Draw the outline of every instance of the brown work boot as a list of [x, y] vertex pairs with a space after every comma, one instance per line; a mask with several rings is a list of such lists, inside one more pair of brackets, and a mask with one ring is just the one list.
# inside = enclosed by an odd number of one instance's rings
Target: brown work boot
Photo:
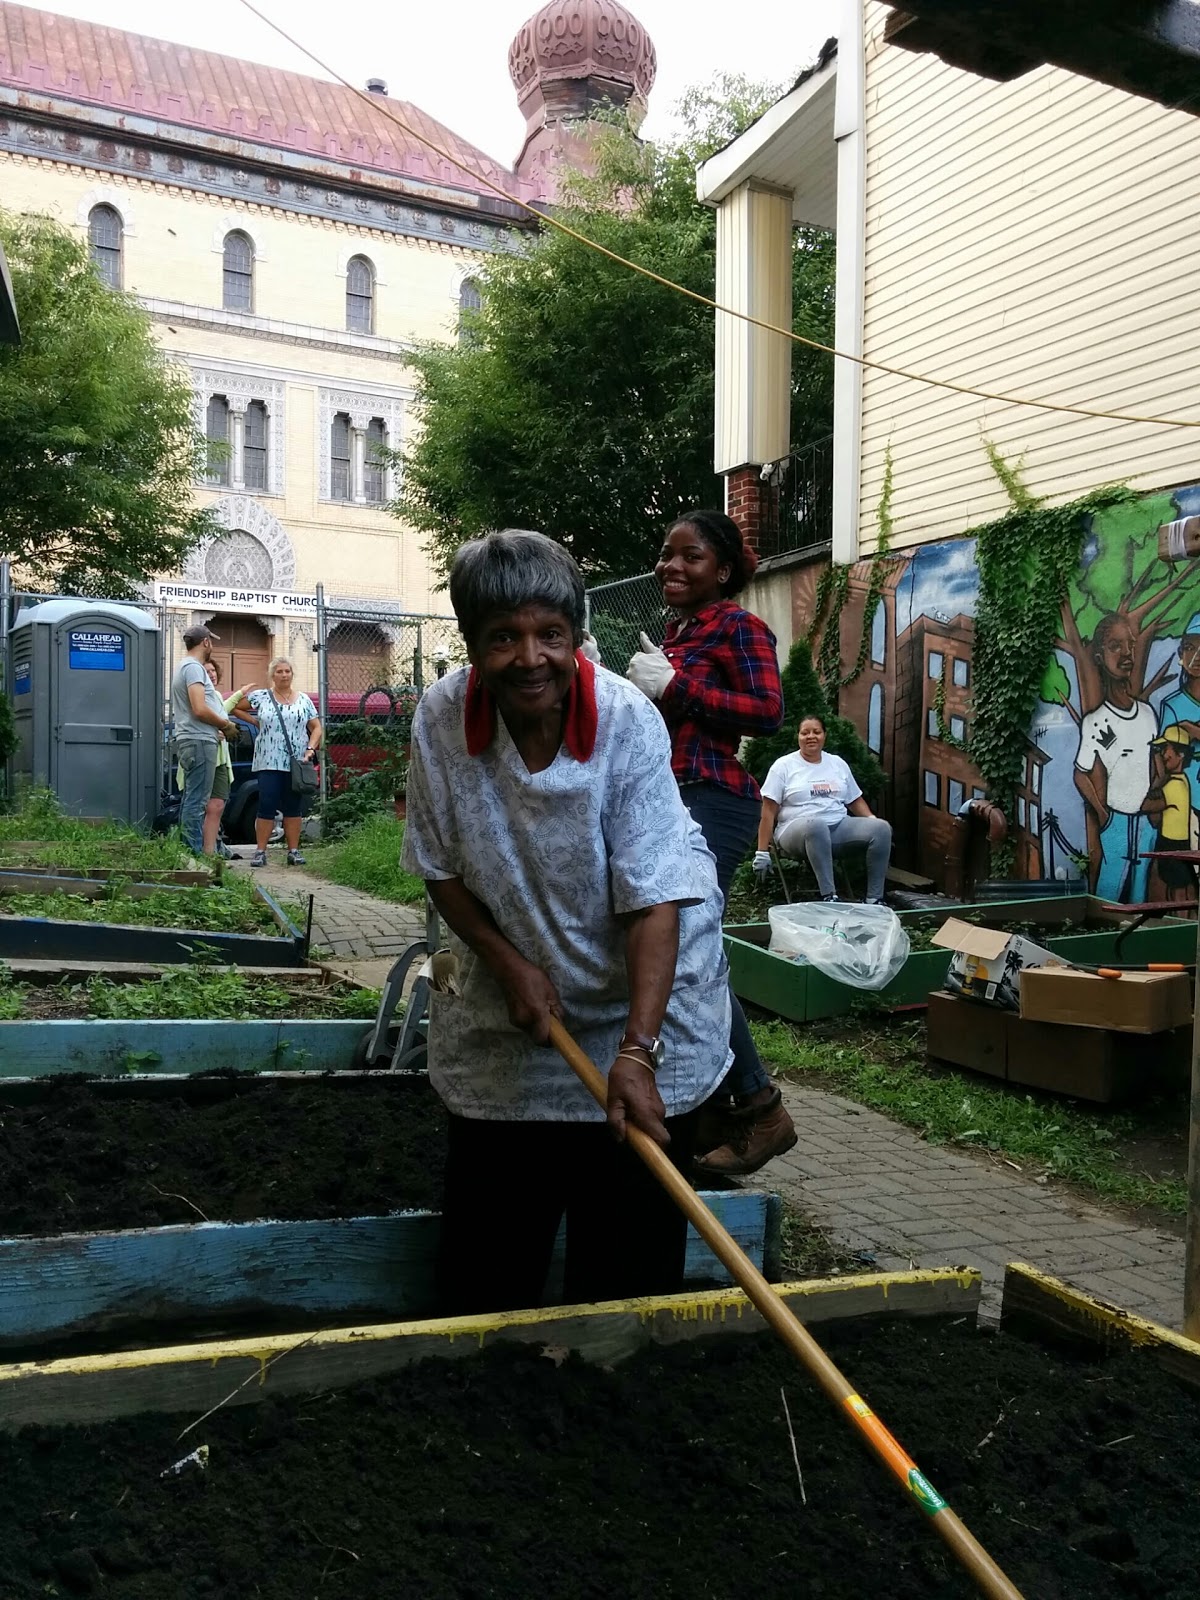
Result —
[[780, 1092], [776, 1089], [771, 1099], [762, 1105], [734, 1109], [729, 1115], [733, 1126], [727, 1142], [696, 1159], [694, 1164], [699, 1173], [729, 1177], [747, 1175], [757, 1171], [773, 1158], [786, 1152], [798, 1142], [792, 1119], [783, 1105]]

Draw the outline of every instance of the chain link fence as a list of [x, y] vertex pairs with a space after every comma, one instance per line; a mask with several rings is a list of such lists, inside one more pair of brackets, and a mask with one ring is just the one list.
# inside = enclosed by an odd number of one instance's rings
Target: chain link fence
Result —
[[663, 603], [660, 585], [652, 572], [640, 576], [595, 586], [587, 591], [589, 630], [596, 639], [605, 665], [616, 673], [624, 674], [631, 656], [640, 649], [640, 635], [643, 631], [656, 644], [663, 644], [669, 613]]
[[316, 641], [318, 656], [318, 711], [324, 732], [324, 759], [320, 765], [324, 831], [334, 836], [365, 816], [401, 803], [406, 783], [413, 712], [426, 687], [466, 661], [465, 647], [453, 616], [401, 614], [383, 600], [327, 603], [318, 591]]

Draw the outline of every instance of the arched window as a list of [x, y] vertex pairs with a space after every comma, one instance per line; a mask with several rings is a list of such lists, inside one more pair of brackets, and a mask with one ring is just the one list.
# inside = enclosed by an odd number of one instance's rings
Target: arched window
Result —
[[387, 447], [387, 436], [384, 422], [377, 417], [370, 421], [366, 432], [364, 474], [364, 498], [371, 503], [382, 503], [386, 496], [386, 467], [381, 454]]
[[267, 444], [267, 413], [265, 403], [253, 400], [246, 408], [244, 423], [243, 444], [243, 478], [246, 489], [266, 490], [267, 486], [268, 453]]
[[335, 500], [348, 501], [352, 499], [351, 442], [350, 417], [344, 413], [338, 413], [333, 418], [331, 428], [331, 497]]
[[209, 446], [206, 479], [210, 484], [225, 485], [230, 483], [231, 467], [229, 444], [229, 408], [227, 399], [220, 395], [213, 395], [208, 402], [206, 417], [206, 436]]
[[[477, 313], [482, 309], [483, 299], [480, 283], [475, 278], [467, 278], [460, 284], [459, 297], [460, 316], [458, 337], [460, 343], [470, 342], [473, 332], [469, 325], [471, 314]], [[464, 320], [463, 312], [468, 314]]]
[[371, 263], [364, 256], [355, 256], [348, 262], [346, 289], [346, 327], [348, 331], [370, 333], [374, 332], [374, 296], [375, 278]]
[[877, 755], [881, 754], [883, 733], [883, 688], [879, 683], [875, 683], [870, 690], [868, 710], [867, 741], [869, 749]]
[[886, 657], [886, 640], [887, 614], [885, 602], [879, 599], [871, 623], [871, 639], [870, 644], [872, 665], [884, 666]]
[[89, 250], [92, 262], [101, 280], [115, 290], [121, 287], [123, 224], [119, 213], [110, 205], [97, 205], [90, 211], [88, 221]]
[[234, 231], [225, 236], [223, 251], [223, 308], [232, 310], [249, 311], [253, 309], [253, 274], [254, 256], [251, 241], [244, 233]]

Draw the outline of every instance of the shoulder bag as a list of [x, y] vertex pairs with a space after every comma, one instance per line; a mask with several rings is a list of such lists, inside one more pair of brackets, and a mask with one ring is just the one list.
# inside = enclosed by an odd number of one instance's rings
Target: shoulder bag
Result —
[[290, 738], [280, 704], [272, 691], [271, 699], [277, 715], [289, 757], [290, 780], [292, 792], [303, 796], [316, 793], [318, 786], [318, 774], [314, 763], [296, 757]]

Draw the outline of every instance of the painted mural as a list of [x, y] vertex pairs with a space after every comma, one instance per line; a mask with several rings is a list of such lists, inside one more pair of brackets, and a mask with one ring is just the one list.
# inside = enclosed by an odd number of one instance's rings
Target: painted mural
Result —
[[[1061, 637], [1046, 670], [1009, 829], [1020, 877], [1085, 878], [1092, 892], [1121, 904], [1193, 898], [1194, 882], [1188, 867], [1144, 859], [1149, 851], [1198, 847], [1200, 837], [1200, 559], [1200, 485], [1117, 508], [1096, 519], [1087, 537], [1080, 568], [1062, 609]], [[856, 660], [865, 624], [871, 638], [865, 668], [842, 693], [840, 710], [853, 719], [888, 773], [887, 811], [896, 833], [895, 861], [954, 891], [962, 886], [964, 831], [957, 818], [965, 802], [983, 794], [982, 781], [961, 746], [970, 735], [977, 576], [973, 539], [926, 546], [896, 557], [872, 619], [862, 617], [870, 564], [856, 566], [840, 624], [842, 662]], [[797, 594], [801, 621], [806, 600]]]

